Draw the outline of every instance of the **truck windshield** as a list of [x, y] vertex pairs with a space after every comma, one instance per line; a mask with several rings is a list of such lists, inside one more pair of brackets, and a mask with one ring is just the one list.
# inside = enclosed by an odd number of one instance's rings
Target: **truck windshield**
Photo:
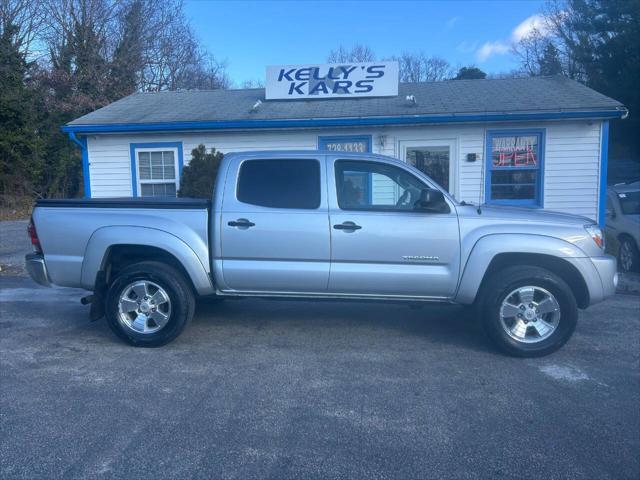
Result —
[[625, 215], [635, 215], [640, 214], [640, 191], [636, 191], [634, 192], [630, 192], [618, 193], [618, 196], [622, 212]]

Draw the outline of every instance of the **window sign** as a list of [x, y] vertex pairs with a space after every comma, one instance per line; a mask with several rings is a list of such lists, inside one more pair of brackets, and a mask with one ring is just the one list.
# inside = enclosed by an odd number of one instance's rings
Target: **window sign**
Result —
[[538, 162], [538, 144], [539, 136], [536, 135], [526, 136], [497, 136], [492, 138], [492, 159], [493, 167], [516, 167], [528, 168], [532, 167], [537, 168]]
[[337, 152], [355, 152], [364, 153], [368, 151], [368, 146], [366, 141], [356, 141], [350, 142], [340, 141], [326, 142], [323, 149], [325, 150]]
[[543, 131], [535, 131], [511, 132], [507, 130], [489, 132], [487, 140], [488, 146], [488, 158], [486, 188], [487, 194], [487, 203], [492, 203], [522, 205], [542, 205], [542, 149]]
[[349, 152], [362, 153], [371, 152], [371, 136], [339, 136], [337, 137], [319, 137], [318, 142], [318, 148], [321, 150], [325, 150], [333, 152]]

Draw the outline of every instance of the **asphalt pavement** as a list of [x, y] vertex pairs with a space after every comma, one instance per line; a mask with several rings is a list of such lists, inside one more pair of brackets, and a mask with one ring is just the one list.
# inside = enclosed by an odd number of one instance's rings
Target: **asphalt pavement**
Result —
[[27, 232], [28, 220], [19, 220], [15, 221], [4, 221], [0, 222], [0, 273], [5, 274], [24, 274], [24, 258], [25, 254], [31, 251], [31, 244]]
[[427, 307], [417, 310], [393, 304], [244, 300], [200, 303], [192, 326], [172, 344], [158, 349], [138, 349], [124, 345], [109, 330], [104, 321], [88, 322], [88, 308], [79, 304], [80, 291], [60, 288], [46, 289], [21, 276], [1, 276], [0, 281], [0, 478], [30, 478], [207, 478], [328, 478], [401, 479], [532, 478], [640, 479], [640, 297], [619, 295], [582, 313], [576, 334], [561, 351], [541, 359], [513, 359], [495, 352], [474, 321], [456, 306]]

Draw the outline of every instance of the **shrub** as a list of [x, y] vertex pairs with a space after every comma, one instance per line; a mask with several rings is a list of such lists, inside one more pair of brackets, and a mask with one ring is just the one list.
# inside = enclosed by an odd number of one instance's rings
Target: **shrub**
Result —
[[222, 153], [217, 151], [213, 147], [208, 153], [205, 145], [201, 144], [191, 152], [192, 158], [188, 165], [184, 166], [180, 181], [179, 197], [206, 198], [211, 198], [217, 175], [220, 163], [223, 157]]

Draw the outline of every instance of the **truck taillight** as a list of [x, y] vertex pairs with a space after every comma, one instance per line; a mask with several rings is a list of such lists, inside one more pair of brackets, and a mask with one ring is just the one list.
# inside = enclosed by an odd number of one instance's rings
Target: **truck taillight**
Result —
[[33, 220], [31, 219], [29, 224], [27, 230], [29, 236], [35, 252], [38, 253], [43, 253], [42, 249]]

